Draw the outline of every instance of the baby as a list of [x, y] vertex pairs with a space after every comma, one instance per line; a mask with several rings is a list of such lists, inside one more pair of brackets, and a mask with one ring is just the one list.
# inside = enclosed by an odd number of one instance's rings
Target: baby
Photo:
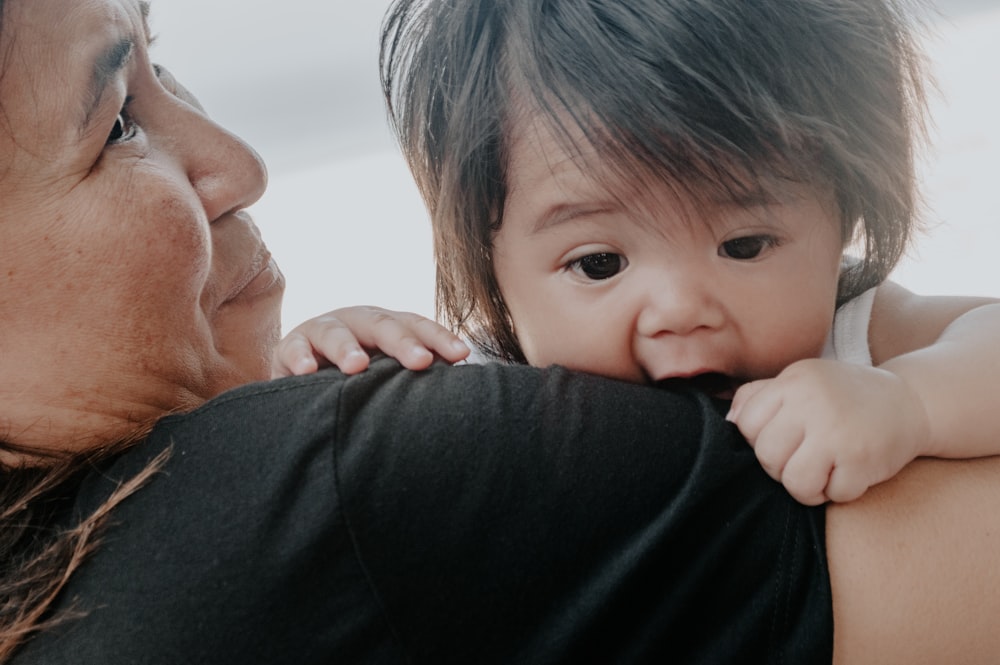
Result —
[[435, 237], [438, 309], [450, 331], [420, 316], [369, 308], [347, 308], [305, 323], [284, 339], [276, 355], [276, 376], [314, 371], [324, 358], [349, 374], [365, 368], [368, 349], [380, 349], [414, 370], [428, 366], [436, 354], [453, 363], [466, 357], [465, 337], [487, 358], [540, 366], [556, 364], [627, 381], [696, 388], [732, 403], [728, 415], [751, 444], [765, 470], [803, 504], [852, 500], [918, 456], [967, 457], [1000, 453], [1000, 413], [994, 391], [1000, 370], [1000, 303], [985, 298], [922, 298], [886, 280], [910, 239], [915, 216], [914, 148], [924, 106], [920, 60], [906, 4], [890, 0], [629, 0], [397, 1], [390, 11], [380, 67], [398, 137], [429, 209]]

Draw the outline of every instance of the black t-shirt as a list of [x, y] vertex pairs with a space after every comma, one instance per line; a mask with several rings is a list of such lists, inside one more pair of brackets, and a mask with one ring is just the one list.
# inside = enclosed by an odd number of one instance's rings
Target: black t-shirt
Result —
[[164, 471], [117, 509], [98, 550], [72, 578], [58, 605], [86, 613], [32, 639], [15, 660], [18, 665], [428, 663], [829, 663], [832, 652], [832, 609], [823, 542], [823, 509], [800, 506], [761, 471], [749, 447], [720, 415], [725, 405], [694, 393], [675, 393], [553, 369], [480, 365], [407, 372], [390, 360], [377, 360], [368, 371], [349, 379], [334, 371], [249, 386], [222, 395], [191, 414], [166, 417], [144, 443], [89, 476], [78, 491], [75, 510], [86, 514], [168, 445], [173, 451]]

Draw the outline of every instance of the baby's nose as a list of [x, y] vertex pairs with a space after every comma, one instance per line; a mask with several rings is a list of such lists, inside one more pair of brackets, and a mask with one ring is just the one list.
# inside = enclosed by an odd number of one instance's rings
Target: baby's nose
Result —
[[652, 337], [665, 334], [686, 335], [700, 329], [713, 329], [721, 325], [722, 318], [719, 304], [712, 295], [711, 284], [699, 280], [677, 279], [662, 280], [651, 288], [638, 318], [638, 331], [641, 335]]

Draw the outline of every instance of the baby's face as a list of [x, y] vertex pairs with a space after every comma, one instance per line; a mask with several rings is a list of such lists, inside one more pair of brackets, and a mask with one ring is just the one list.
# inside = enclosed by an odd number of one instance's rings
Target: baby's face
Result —
[[712, 393], [727, 398], [738, 383], [774, 376], [793, 361], [821, 354], [834, 312], [843, 243], [834, 205], [810, 186], [792, 182], [779, 183], [760, 201], [722, 202], [696, 206], [661, 183], [616, 193], [587, 175], [546, 128], [535, 123], [511, 145], [508, 195], [501, 227], [494, 240], [494, 271], [527, 361], [536, 366], [555, 364], [637, 383], [696, 377]]

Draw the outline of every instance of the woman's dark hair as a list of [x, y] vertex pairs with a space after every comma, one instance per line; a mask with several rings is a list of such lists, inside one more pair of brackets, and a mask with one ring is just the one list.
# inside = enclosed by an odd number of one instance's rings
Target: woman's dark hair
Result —
[[[36, 465], [0, 468], [0, 663], [6, 662], [24, 641], [39, 631], [79, 616], [72, 610], [53, 615], [51, 608], [58, 595], [85, 558], [94, 550], [114, 508], [148, 481], [165, 463], [170, 451], [160, 455], [137, 475], [122, 485], [94, 512], [74, 520], [66, 513], [72, 509], [72, 499], [79, 480], [101, 460], [128, 446], [124, 444], [75, 456], [42, 456], [35, 454]], [[24, 455], [30, 453], [18, 447], [0, 443], [0, 451]]]
[[489, 355], [514, 362], [525, 362], [492, 269], [492, 240], [503, 217], [511, 130], [517, 121], [538, 113], [568, 139], [574, 125], [618, 173], [656, 177], [689, 193], [733, 196], [763, 187], [769, 177], [788, 177], [833, 189], [846, 240], [855, 243], [862, 261], [842, 275], [839, 297], [841, 302], [884, 280], [903, 254], [914, 227], [917, 207], [914, 170], [915, 144], [923, 135], [924, 93], [923, 64], [913, 31], [917, 6], [899, 0], [395, 0], [384, 20], [379, 68], [391, 122], [430, 213], [435, 243], [437, 310], [443, 321]]

